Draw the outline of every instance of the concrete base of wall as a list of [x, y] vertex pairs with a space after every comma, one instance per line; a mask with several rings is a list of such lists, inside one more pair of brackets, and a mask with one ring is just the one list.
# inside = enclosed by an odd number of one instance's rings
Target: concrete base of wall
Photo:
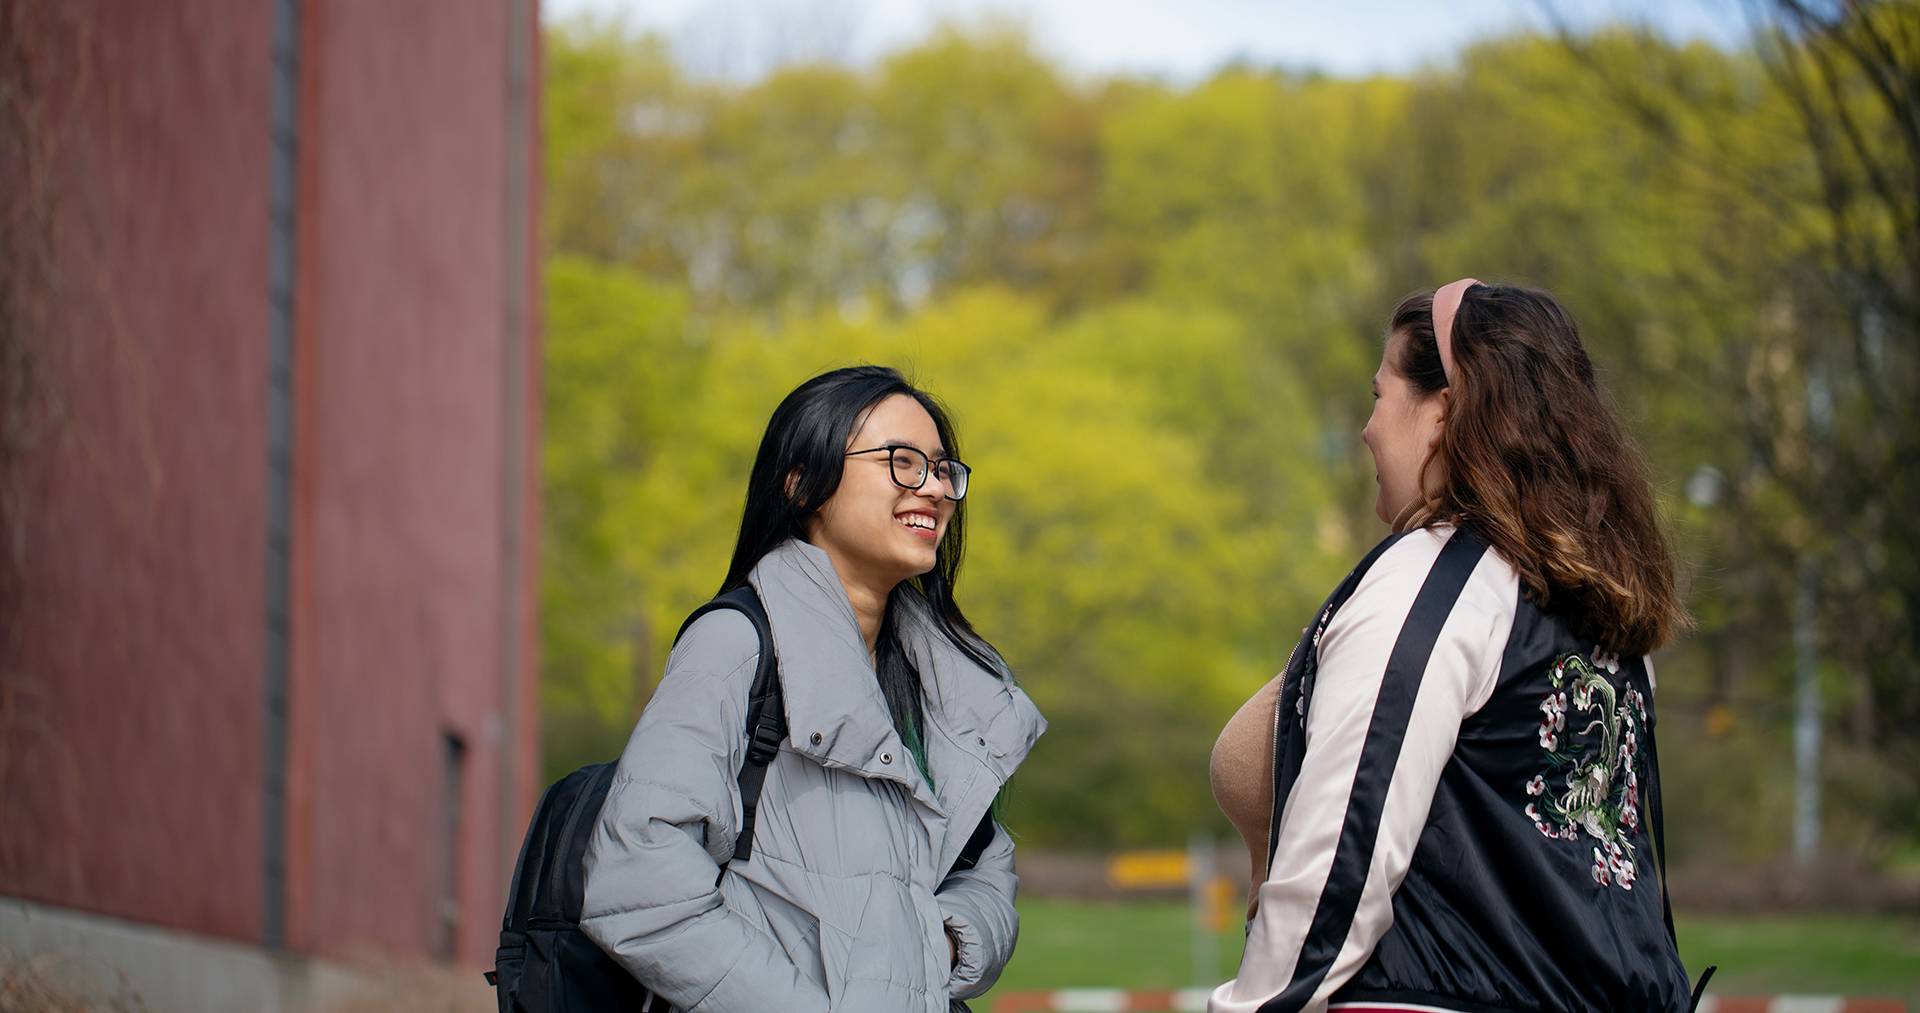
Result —
[[86, 1009], [139, 1010], [148, 1013], [381, 1013], [404, 1010], [484, 1011], [494, 1008], [493, 994], [475, 969], [426, 965], [404, 965], [370, 959], [363, 963], [323, 961], [0, 896], [0, 983], [26, 981], [69, 997]]

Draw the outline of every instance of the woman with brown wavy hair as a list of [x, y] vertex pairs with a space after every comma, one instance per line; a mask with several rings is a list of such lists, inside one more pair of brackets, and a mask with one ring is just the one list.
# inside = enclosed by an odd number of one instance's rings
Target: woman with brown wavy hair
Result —
[[1674, 941], [1664, 881], [1651, 665], [1647, 656], [1688, 624], [1644, 464], [1607, 404], [1571, 317], [1543, 291], [1463, 280], [1406, 298], [1393, 313], [1374, 389], [1375, 409], [1362, 435], [1377, 468], [1376, 514], [1393, 530], [1344, 580], [1306, 629], [1285, 670], [1234, 715], [1215, 746], [1211, 776], [1217, 800], [1248, 842], [1255, 896], [1239, 976], [1213, 991], [1210, 1013], [1247, 1013], [1322, 1009], [1492, 1011], [1687, 1010], [1692, 999]]

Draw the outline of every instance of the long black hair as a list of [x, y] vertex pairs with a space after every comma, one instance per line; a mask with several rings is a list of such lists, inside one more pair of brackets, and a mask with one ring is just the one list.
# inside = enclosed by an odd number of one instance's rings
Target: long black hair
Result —
[[[808, 521], [831, 498], [840, 483], [849, 442], [871, 409], [890, 396], [909, 395], [931, 416], [947, 455], [961, 456], [948, 412], [935, 396], [915, 387], [896, 369], [879, 366], [858, 366], [834, 370], [809, 379], [789, 394], [772, 413], [751, 470], [738, 539], [721, 593], [746, 585], [754, 564], [785, 540], [806, 538]], [[922, 598], [933, 626], [957, 648], [994, 675], [1005, 677], [1007, 671], [997, 651], [975, 631], [953, 598], [964, 554], [965, 500], [956, 504], [930, 571], [904, 581], [891, 592], [876, 644], [877, 675], [896, 727], [925, 768], [924, 755], [920, 748], [920, 679], [901, 642], [898, 626], [906, 595]], [[789, 493], [788, 476], [798, 475]]]

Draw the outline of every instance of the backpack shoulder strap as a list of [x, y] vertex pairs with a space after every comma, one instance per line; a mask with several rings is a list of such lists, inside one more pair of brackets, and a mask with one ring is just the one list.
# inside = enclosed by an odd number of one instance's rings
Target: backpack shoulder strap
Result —
[[[1657, 727], [1649, 727], [1646, 731], [1646, 751], [1649, 767], [1645, 810], [1654, 848], [1655, 870], [1661, 893], [1662, 914], [1668, 936], [1678, 952], [1678, 942], [1669, 893], [1664, 835], [1664, 815], [1661, 797], [1661, 777], [1657, 749]], [[1692, 991], [1689, 1010], [1698, 1010], [1708, 982], [1717, 970], [1717, 965], [1708, 965], [1698, 979]], [[1655, 723], [1659, 719], [1656, 702]], [[1643, 660], [1642, 673], [1646, 671]]]
[[544, 790], [534, 808], [528, 831], [523, 839], [514, 868], [508, 892], [508, 905], [503, 921], [503, 931], [524, 930], [531, 915], [533, 900], [530, 891], [524, 891], [529, 854], [549, 803], [560, 783], [556, 781]]
[[753, 624], [759, 642], [758, 663], [750, 692], [745, 724], [747, 754], [737, 778], [742, 800], [742, 819], [732, 860], [741, 861], [750, 859], [758, 804], [767, 769], [787, 735], [782, 690], [768, 616], [757, 594], [749, 584], [725, 592], [693, 612], [682, 625], [675, 638], [676, 642], [696, 620], [713, 611], [727, 609], [740, 612]]
[[975, 868], [987, 847], [991, 843], [996, 829], [992, 810], [989, 809], [968, 839], [954, 866], [952, 871], [965, 871]]
[[1655, 869], [1661, 894], [1663, 920], [1670, 939], [1677, 945], [1677, 938], [1667, 886], [1666, 865], [1666, 851], [1664, 841], [1664, 819], [1660, 788], [1661, 781], [1657, 751], [1657, 729], [1647, 728], [1644, 734], [1649, 773], [1646, 785], [1646, 801], [1645, 810], [1654, 848]]

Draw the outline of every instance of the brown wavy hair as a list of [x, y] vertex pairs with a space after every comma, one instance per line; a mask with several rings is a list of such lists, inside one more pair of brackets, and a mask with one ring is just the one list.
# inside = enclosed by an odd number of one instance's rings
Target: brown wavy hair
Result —
[[1442, 435], [1425, 467], [1441, 464], [1444, 476], [1420, 524], [1451, 523], [1474, 530], [1515, 568], [1528, 599], [1567, 618], [1579, 634], [1622, 654], [1642, 655], [1667, 643], [1691, 624], [1678, 592], [1673, 553], [1659, 520], [1646, 464], [1606, 401], [1571, 316], [1546, 292], [1515, 286], [1481, 284], [1467, 289], [1452, 328], [1453, 381], [1449, 384], [1435, 343], [1431, 289], [1406, 297], [1393, 312], [1388, 336], [1403, 335], [1393, 365], [1423, 397], [1452, 386]]

